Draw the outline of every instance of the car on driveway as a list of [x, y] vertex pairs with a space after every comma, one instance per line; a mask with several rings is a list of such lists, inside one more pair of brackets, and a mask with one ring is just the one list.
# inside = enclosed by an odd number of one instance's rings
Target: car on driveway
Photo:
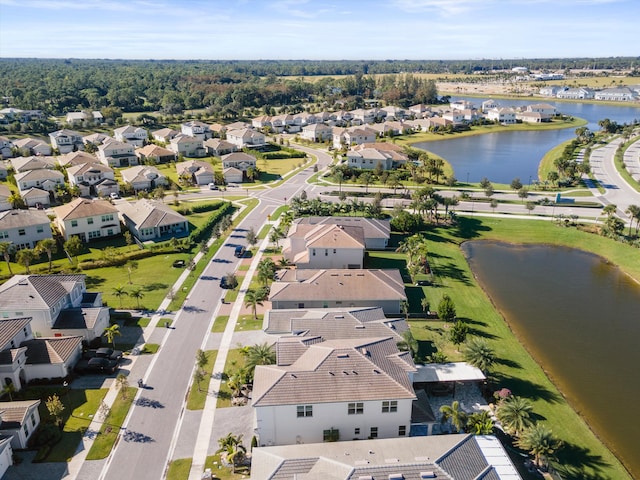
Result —
[[105, 358], [119, 362], [123, 357], [123, 352], [119, 350], [115, 350], [107, 347], [91, 350], [87, 350], [84, 354], [84, 359], [101, 358]]
[[118, 367], [118, 361], [102, 357], [94, 357], [87, 360], [80, 360], [74, 370], [79, 373], [103, 373], [110, 374], [115, 372]]
[[212, 190], [218, 190], [218, 186], [214, 183], [209, 183], [208, 186], [209, 189]]

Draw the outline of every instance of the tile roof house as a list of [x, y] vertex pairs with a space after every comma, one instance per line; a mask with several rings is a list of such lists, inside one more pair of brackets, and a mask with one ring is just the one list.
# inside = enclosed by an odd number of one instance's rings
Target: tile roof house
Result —
[[0, 436], [0, 478], [4, 478], [4, 476], [9, 467], [13, 465], [13, 450], [11, 446], [11, 441], [12, 437], [8, 436]]
[[17, 249], [30, 248], [34, 248], [38, 241], [52, 237], [51, 223], [45, 212], [37, 210], [29, 210], [18, 209], [0, 212], [0, 241], [13, 243]]
[[29, 154], [34, 155], [52, 155], [52, 150], [51, 145], [39, 139], [29, 138], [25, 138], [13, 141], [15, 147], [21, 150], [28, 150]]
[[28, 207], [35, 207], [37, 208], [50, 206], [51, 199], [48, 191], [39, 188], [33, 187], [22, 192], [21, 191], [21, 196]]
[[141, 164], [150, 161], [157, 163], [166, 163], [177, 160], [177, 154], [173, 151], [154, 144], [150, 144], [136, 150], [135, 152], [139, 159]]
[[223, 155], [235, 152], [238, 148], [237, 146], [227, 141], [216, 138], [212, 138], [204, 141], [204, 146], [206, 150], [208, 155], [211, 155], [220, 157]]
[[201, 139], [182, 134], [179, 134], [170, 139], [169, 148], [178, 155], [182, 155], [186, 157], [202, 157], [206, 156], [206, 151], [203, 145], [203, 140]]
[[[13, 151], [14, 145], [12, 141], [8, 138], [0, 135], [0, 160], [9, 158], [13, 157], [14, 153]], [[6, 174], [2, 177], [2, 178], [6, 178]]]
[[40, 422], [40, 418], [38, 408], [41, 402], [40, 400], [27, 400], [21, 401], [0, 402], [0, 435], [4, 435], [11, 436], [11, 446], [15, 449], [26, 449], [28, 441], [31, 436], [36, 430]]
[[397, 314], [401, 312], [401, 303], [407, 299], [404, 289], [404, 283], [399, 270], [365, 269], [360, 270], [338, 269], [333, 270], [294, 269], [290, 270], [282, 270], [277, 273], [277, 280], [272, 284], [269, 299], [273, 309], [359, 307], [381, 306], [386, 314]]
[[181, 132], [179, 132], [170, 128], [163, 128], [152, 132], [153, 138], [158, 141], [167, 143], [173, 138]]
[[333, 128], [333, 144], [334, 148], [340, 149], [346, 146], [358, 145], [364, 143], [372, 143], [376, 141], [377, 136], [377, 132], [367, 127], [359, 127], [349, 127], [348, 129], [338, 128]]
[[114, 138], [106, 134], [97, 132], [97, 133], [90, 134], [83, 137], [83, 141], [85, 145], [91, 144], [96, 147], [110, 140], [114, 140]]
[[337, 268], [344, 269], [362, 269], [363, 265], [365, 245], [364, 240], [364, 233], [362, 227], [356, 226], [347, 226], [332, 224], [319, 224], [310, 228], [300, 227], [296, 228], [292, 234], [288, 235], [284, 243], [282, 252], [284, 257], [298, 268], [325, 269]]
[[67, 174], [70, 185], [76, 185], [80, 190], [81, 196], [101, 195], [106, 196], [113, 192], [118, 193], [119, 189], [117, 182], [115, 180], [115, 173], [112, 168], [97, 162], [92, 162], [73, 166], [67, 168]]
[[143, 199], [133, 203], [125, 202], [118, 205], [120, 216], [128, 229], [139, 241], [146, 241], [165, 240], [175, 236], [177, 238], [187, 236], [189, 232], [189, 224], [188, 219], [178, 213], [160, 201]]
[[81, 198], [78, 198], [69, 203], [52, 209], [56, 217], [54, 221], [66, 241], [73, 235], [80, 237], [81, 241], [86, 242], [95, 239], [113, 236], [121, 233], [120, 223], [118, 219], [118, 211], [109, 201], [97, 199], [93, 200]]
[[70, 125], [77, 125], [82, 124], [85, 122], [95, 124], [101, 123], [104, 119], [102, 113], [99, 111], [78, 111], [76, 112], [71, 112], [67, 113], [65, 121]]
[[223, 168], [223, 176], [225, 183], [229, 184], [230, 183], [239, 183], [243, 182], [244, 178], [244, 172], [237, 168], [233, 167]]
[[181, 133], [188, 136], [199, 139], [203, 141], [212, 137], [212, 133], [209, 125], [199, 121], [189, 121], [181, 124]]
[[266, 143], [264, 134], [250, 128], [242, 128], [240, 129], [231, 129], [226, 131], [226, 140], [240, 149], [245, 147], [250, 148], [263, 147]]
[[236, 168], [245, 172], [251, 167], [255, 168], [257, 162], [256, 157], [243, 152], [236, 152], [229, 154], [222, 156], [222, 164], [223, 168], [228, 168], [232, 167]]
[[16, 173], [21, 173], [32, 170], [45, 169], [54, 169], [57, 164], [56, 159], [51, 156], [31, 156], [27, 157], [17, 157], [10, 160], [12, 166]]
[[131, 165], [138, 165], [138, 158], [135, 154], [134, 145], [114, 140], [106, 140], [103, 144], [98, 147], [97, 158], [105, 165], [111, 167], [127, 167]]
[[486, 116], [488, 120], [496, 121], [502, 124], [511, 124], [516, 123], [516, 113], [514, 109], [505, 107], [500, 107], [491, 109], [487, 112]]
[[9, 200], [12, 194], [12, 193], [8, 186], [0, 183], [0, 211], [3, 211], [12, 209], [12, 206]]
[[297, 478], [330, 478], [334, 480], [399, 480], [425, 480], [429, 478], [444, 480], [522, 480], [499, 440], [493, 436], [480, 436], [464, 434], [454, 435], [419, 436], [409, 438], [381, 439], [262, 447], [252, 449], [251, 480], [289, 480]]
[[63, 129], [48, 134], [51, 142], [52, 148], [57, 149], [60, 154], [68, 153], [72, 151], [85, 149], [82, 137], [80, 133], [67, 129]]
[[191, 160], [186, 162], [181, 162], [176, 164], [176, 170], [179, 178], [189, 178], [194, 185], [206, 185], [214, 181], [214, 170], [212, 165], [208, 162], [204, 161]]
[[0, 317], [11, 318], [32, 317], [31, 327], [36, 337], [80, 336], [89, 341], [101, 335], [109, 324], [109, 308], [103, 307], [101, 293], [87, 292], [85, 283], [86, 275], [74, 274], [76, 275], [53, 274], [49, 275], [15, 275], [0, 286]]
[[407, 155], [401, 152], [379, 148], [375, 147], [360, 149], [352, 149], [345, 153], [347, 165], [351, 168], [374, 170], [377, 168], [382, 168], [382, 170], [391, 170], [406, 163], [409, 159]]
[[144, 128], [129, 125], [121, 127], [114, 129], [114, 135], [115, 139], [121, 142], [129, 143], [137, 147], [141, 147], [145, 144], [148, 139], [148, 131]]
[[639, 97], [635, 91], [628, 87], [614, 87], [604, 89], [595, 93], [594, 98], [597, 100], [620, 101], [636, 101]]
[[159, 169], [153, 166], [143, 165], [139, 165], [127, 169], [121, 170], [122, 179], [124, 183], [128, 183], [135, 191], [146, 190], [150, 191], [160, 186], [164, 186], [168, 185], [168, 179]]
[[333, 136], [333, 128], [323, 123], [315, 123], [307, 125], [302, 128], [301, 138], [302, 138], [316, 142], [322, 142], [326, 140], [331, 140]]
[[35, 187], [52, 192], [55, 192], [58, 186], [64, 186], [64, 174], [54, 169], [39, 169], [35, 170], [30, 170], [20, 173], [15, 174], [16, 183], [21, 193], [26, 190]]
[[68, 167], [90, 163], [100, 163], [100, 161], [95, 155], [82, 151], [76, 151], [57, 157], [58, 163], [62, 166]]

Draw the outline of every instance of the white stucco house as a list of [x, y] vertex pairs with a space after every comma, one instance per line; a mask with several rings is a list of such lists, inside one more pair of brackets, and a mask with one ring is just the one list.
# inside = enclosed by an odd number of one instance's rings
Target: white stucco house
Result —
[[67, 204], [52, 209], [56, 217], [54, 221], [66, 241], [72, 236], [78, 236], [82, 242], [86, 242], [96, 239], [119, 235], [121, 231], [117, 208], [108, 201], [99, 199], [93, 199], [78, 198]]
[[28, 446], [28, 440], [36, 430], [40, 422], [40, 418], [38, 408], [41, 402], [40, 400], [27, 400], [23, 401], [0, 402], [0, 435], [6, 435], [11, 437], [11, 447], [14, 449], [26, 449]]
[[322, 217], [318, 216], [306, 216], [297, 218], [293, 221], [289, 229], [287, 236], [305, 236], [306, 232], [318, 225], [331, 225], [354, 226], [362, 228], [366, 250], [383, 250], [387, 247], [390, 236], [390, 219], [377, 219], [361, 217], [331, 216]]
[[500, 107], [489, 110], [486, 115], [487, 119], [492, 121], [496, 121], [502, 124], [511, 124], [516, 123], [516, 113], [514, 109], [505, 107]]
[[127, 125], [114, 130], [114, 135], [115, 139], [121, 142], [129, 143], [137, 147], [142, 147], [147, 142], [148, 138], [148, 131], [144, 128]]
[[138, 161], [133, 144], [125, 143], [114, 139], [112, 140], [108, 140], [98, 147], [97, 158], [105, 165], [111, 167], [127, 167], [131, 165], [137, 165]]
[[181, 162], [176, 164], [176, 170], [179, 177], [190, 178], [195, 185], [206, 185], [214, 181], [214, 171], [213, 166], [208, 162], [195, 160], [191, 160], [186, 162]]
[[49, 134], [49, 136], [52, 148], [57, 149], [60, 154], [64, 154], [73, 151], [84, 149], [84, 144], [82, 136], [80, 133], [67, 129], [62, 129]]
[[123, 182], [129, 184], [135, 191], [146, 190], [150, 191], [160, 186], [165, 187], [169, 183], [167, 178], [159, 169], [154, 166], [146, 165], [138, 165], [121, 171], [122, 178]]
[[239, 149], [245, 148], [257, 148], [266, 145], [265, 135], [260, 132], [251, 128], [242, 128], [240, 129], [235, 129], [227, 130], [226, 135], [226, 141], [234, 145]]
[[20, 193], [34, 187], [51, 192], [55, 192], [58, 187], [64, 185], [64, 174], [63, 174], [57, 170], [49, 169], [40, 169], [36, 170], [30, 170], [20, 173], [14, 175]]
[[209, 125], [199, 121], [189, 121], [181, 124], [181, 133], [188, 136], [199, 139], [203, 141], [208, 139], [212, 137], [212, 133]]
[[128, 230], [140, 241], [157, 241], [170, 239], [172, 237], [179, 238], [189, 235], [189, 223], [188, 219], [160, 201], [143, 199], [132, 203], [126, 202], [118, 204], [119, 215]]
[[168, 148], [178, 155], [181, 155], [187, 157], [196, 157], [198, 158], [206, 156], [206, 151], [203, 145], [203, 141], [202, 139], [182, 134], [179, 134], [172, 138], [171, 137]]
[[17, 249], [34, 248], [38, 241], [52, 237], [52, 232], [49, 218], [44, 211], [31, 209], [27, 210], [23, 209], [0, 211], [0, 241], [5, 242], [11, 242]]
[[76, 186], [80, 189], [81, 196], [101, 195], [106, 196], [113, 192], [118, 193], [118, 185], [115, 181], [115, 174], [112, 168], [102, 164], [94, 162], [68, 167], [67, 172], [69, 183]]

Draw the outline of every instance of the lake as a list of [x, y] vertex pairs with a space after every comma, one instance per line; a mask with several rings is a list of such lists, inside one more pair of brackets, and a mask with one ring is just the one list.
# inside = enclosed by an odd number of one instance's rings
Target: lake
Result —
[[[529, 178], [537, 179], [538, 166], [544, 154], [558, 144], [575, 137], [575, 127], [566, 129], [529, 131], [510, 131], [481, 135], [446, 139], [438, 141], [417, 143], [412, 146], [430, 151], [446, 159], [453, 166], [456, 178], [460, 181], [479, 182], [484, 176], [493, 182], [509, 184], [515, 177], [519, 177], [523, 183], [529, 182]], [[498, 99], [499, 105], [517, 107], [537, 103], [548, 103], [553, 105], [564, 114], [582, 118], [590, 123], [586, 126], [594, 131], [599, 129], [598, 122], [603, 119], [608, 118], [619, 123], [631, 123], [636, 119], [640, 119], [640, 108], [629, 106], [617, 106], [549, 101], [545, 99], [511, 100]], [[479, 106], [484, 99], [464, 97], [452, 97], [452, 101], [461, 99], [468, 100]]]
[[640, 285], [601, 257], [575, 249], [551, 246], [531, 245], [522, 246], [486, 241], [465, 242], [462, 247], [474, 274], [520, 340], [548, 373], [575, 409], [585, 417], [593, 429], [625, 464], [635, 478], [640, 478], [640, 447], [638, 441], [640, 426], [636, 413], [640, 396], [640, 347]]

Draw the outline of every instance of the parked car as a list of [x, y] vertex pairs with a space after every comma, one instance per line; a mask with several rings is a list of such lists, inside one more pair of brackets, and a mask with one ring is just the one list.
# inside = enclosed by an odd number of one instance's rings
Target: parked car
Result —
[[120, 195], [118, 194], [119, 193], [114, 192], [110, 193], [110, 198], [113, 199], [120, 199]]
[[247, 249], [243, 246], [236, 246], [234, 254], [234, 256], [240, 258], [244, 257], [246, 250]]
[[110, 374], [115, 372], [118, 366], [118, 361], [107, 358], [101, 357], [94, 357], [87, 360], [80, 360], [75, 368], [76, 372], [81, 373], [106, 373]]
[[99, 349], [87, 350], [84, 354], [84, 359], [101, 358], [106, 358], [111, 360], [115, 360], [119, 362], [123, 356], [123, 352], [121, 351], [106, 347], [98, 348]]
[[208, 186], [210, 190], [218, 190], [218, 186], [214, 183], [209, 183]]

